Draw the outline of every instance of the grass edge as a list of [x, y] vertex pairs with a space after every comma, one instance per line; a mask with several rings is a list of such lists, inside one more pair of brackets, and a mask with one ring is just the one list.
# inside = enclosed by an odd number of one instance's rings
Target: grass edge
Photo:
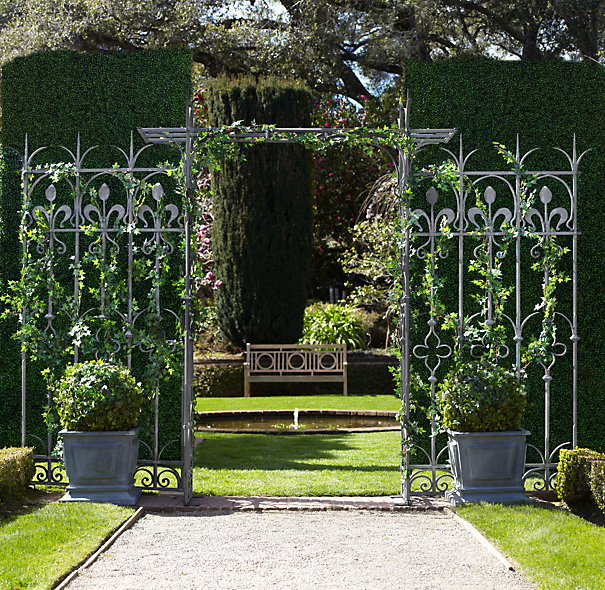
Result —
[[81, 572], [91, 566], [105, 551], [111, 547], [116, 540], [138, 520], [144, 515], [145, 511], [143, 507], [139, 507], [129, 518], [107, 534], [96, 549], [87, 555], [67, 573], [55, 581], [51, 587], [51, 590], [64, 590], [70, 582], [74, 580]]
[[493, 542], [479, 529], [458, 514], [453, 508], [446, 506], [444, 509], [445, 513], [448, 514], [466, 530], [486, 549], [500, 561], [507, 570], [520, 572], [521, 568], [516, 563], [512, 563], [506, 555], [499, 549], [497, 545]]

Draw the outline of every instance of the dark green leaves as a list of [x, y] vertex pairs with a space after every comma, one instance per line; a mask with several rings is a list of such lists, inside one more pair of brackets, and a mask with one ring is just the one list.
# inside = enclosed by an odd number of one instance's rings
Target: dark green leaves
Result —
[[54, 399], [61, 426], [69, 430], [84, 431], [113, 431], [128, 430], [136, 426], [141, 408], [147, 399], [141, 387], [127, 369], [121, 366], [100, 361], [91, 361], [70, 366], [54, 388]]

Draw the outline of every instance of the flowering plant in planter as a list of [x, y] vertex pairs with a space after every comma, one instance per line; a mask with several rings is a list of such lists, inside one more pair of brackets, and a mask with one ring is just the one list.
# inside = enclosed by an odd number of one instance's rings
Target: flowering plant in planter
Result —
[[146, 397], [141, 387], [127, 369], [119, 365], [101, 361], [92, 361], [72, 365], [54, 387], [54, 398], [60, 424], [64, 429], [59, 433], [63, 439], [65, 467], [69, 481], [67, 492], [61, 501], [89, 501], [131, 505], [136, 503], [142, 492], [133, 486], [138, 454], [137, 425]]

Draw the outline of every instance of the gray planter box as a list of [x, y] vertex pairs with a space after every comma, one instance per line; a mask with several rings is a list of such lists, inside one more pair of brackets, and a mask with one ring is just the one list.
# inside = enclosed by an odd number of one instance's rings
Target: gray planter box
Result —
[[84, 432], [63, 430], [59, 433], [63, 438], [65, 466], [69, 483], [66, 493], [60, 501], [79, 501], [102, 502], [123, 505], [135, 505], [142, 492], [133, 485], [138, 455], [138, 442], [137, 429], [127, 431], [101, 432]]
[[480, 501], [501, 503], [528, 502], [528, 498], [524, 494], [524, 488], [522, 477], [524, 472], [526, 452], [526, 438], [530, 433], [526, 430], [520, 429], [515, 431], [499, 432], [462, 432], [448, 431], [448, 447], [451, 467], [454, 477], [453, 490], [446, 492], [446, 498], [454, 505]]

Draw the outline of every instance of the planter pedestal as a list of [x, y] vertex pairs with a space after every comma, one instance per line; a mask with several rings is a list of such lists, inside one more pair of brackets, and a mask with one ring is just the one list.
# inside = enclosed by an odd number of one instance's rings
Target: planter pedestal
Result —
[[526, 430], [520, 429], [515, 431], [499, 432], [462, 432], [448, 431], [448, 449], [454, 480], [453, 489], [445, 494], [447, 500], [456, 505], [472, 502], [514, 503], [531, 501], [524, 495], [523, 475], [525, 466], [526, 446], [526, 438], [530, 433]]
[[66, 489], [67, 493], [62, 497], [60, 501], [83, 501], [111, 503], [121, 505], [135, 505], [141, 494], [141, 490], [134, 487], [134, 476], [138, 455], [138, 442], [137, 429], [126, 431], [104, 432], [84, 432], [63, 430], [59, 433], [63, 438], [65, 466], [69, 483]]

